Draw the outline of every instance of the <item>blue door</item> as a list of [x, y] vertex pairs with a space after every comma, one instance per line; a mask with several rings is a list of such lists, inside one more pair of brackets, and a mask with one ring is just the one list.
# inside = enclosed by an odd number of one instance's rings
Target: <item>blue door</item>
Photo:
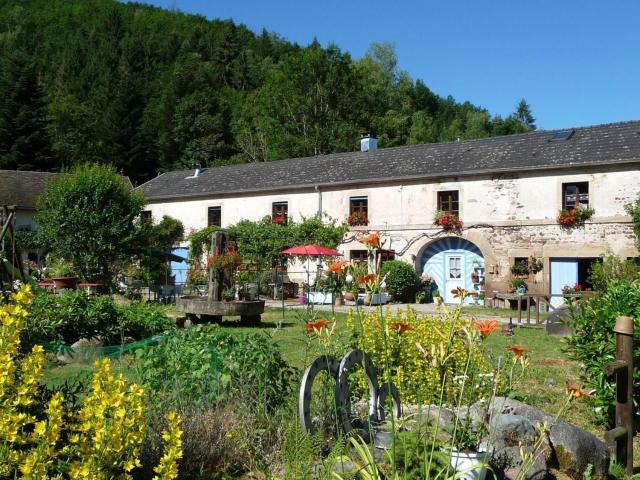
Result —
[[[173, 248], [171, 252], [174, 256], [172, 256], [170, 264], [171, 271], [171, 275], [175, 275], [175, 285], [178, 286], [184, 285], [186, 282], [188, 270], [187, 258], [188, 256], [188, 248], [182, 247]], [[178, 260], [177, 256], [183, 259], [184, 260]]]
[[[578, 282], [578, 262], [577, 258], [553, 258], [550, 260], [551, 266], [551, 295], [561, 295], [564, 286], [571, 286]], [[559, 296], [551, 298], [551, 306], [558, 307], [564, 303], [564, 299]]]

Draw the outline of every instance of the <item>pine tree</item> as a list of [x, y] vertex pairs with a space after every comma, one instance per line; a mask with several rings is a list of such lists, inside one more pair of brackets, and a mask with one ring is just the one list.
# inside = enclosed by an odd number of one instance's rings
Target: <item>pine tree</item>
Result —
[[47, 131], [46, 108], [45, 96], [39, 83], [33, 60], [24, 53], [18, 50], [10, 51], [7, 47], [0, 59], [0, 169], [46, 170], [52, 167], [51, 145]]
[[514, 115], [515, 119], [521, 123], [527, 130], [536, 130], [535, 119], [531, 112], [530, 106], [523, 97], [519, 102]]

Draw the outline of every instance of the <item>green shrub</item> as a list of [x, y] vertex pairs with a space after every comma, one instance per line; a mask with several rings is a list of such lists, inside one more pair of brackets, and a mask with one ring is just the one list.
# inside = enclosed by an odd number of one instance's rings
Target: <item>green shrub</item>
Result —
[[603, 257], [601, 262], [596, 262], [591, 266], [590, 275], [590, 281], [594, 290], [601, 292], [606, 291], [610, 282], [617, 280], [632, 282], [633, 280], [640, 279], [640, 266], [631, 260], [624, 259], [618, 256], [612, 254], [608, 254]]
[[146, 338], [176, 327], [167, 317], [161, 306], [147, 303], [133, 303], [128, 306], [117, 306], [110, 295], [88, 296], [83, 290], [66, 290], [58, 296], [43, 292], [37, 294], [29, 308], [29, 315], [23, 335], [22, 348], [29, 349], [36, 344], [45, 344], [49, 343], [70, 345], [82, 338], [98, 338], [106, 345], [121, 344], [126, 338], [141, 339]]
[[65, 290], [61, 295], [55, 296], [44, 292], [37, 294], [29, 308], [29, 314], [23, 336], [22, 349], [30, 349], [34, 344], [45, 343], [58, 343], [70, 345], [81, 338], [93, 338], [108, 330], [117, 323], [117, 312], [111, 298], [100, 296], [90, 299], [85, 292], [78, 290]]
[[[636, 364], [640, 361], [640, 279], [632, 282], [617, 280], [609, 282], [606, 292], [579, 303], [579, 308], [573, 313], [573, 324], [574, 332], [567, 340], [567, 352], [569, 357], [583, 364], [582, 378], [595, 392], [595, 410], [597, 419], [613, 426], [615, 410], [615, 397], [614, 380], [605, 376], [603, 370], [603, 364], [615, 358], [615, 336], [613, 329], [618, 316], [625, 315], [634, 317], [635, 321], [634, 337], [635, 341], [634, 355]], [[636, 369], [634, 373], [634, 384], [640, 383], [640, 370]], [[640, 391], [634, 390], [634, 401], [637, 405], [640, 401]]]
[[384, 263], [380, 272], [381, 276], [385, 277], [386, 289], [392, 295], [395, 301], [412, 302], [417, 288], [418, 277], [413, 267], [409, 264], [405, 262], [396, 260], [392, 260]]
[[174, 331], [161, 345], [138, 350], [140, 379], [157, 397], [158, 401], [168, 404], [215, 404], [235, 398], [242, 398], [249, 403], [270, 408], [282, 404], [289, 392], [293, 371], [281, 357], [277, 344], [266, 333], [233, 334], [219, 331], [213, 324]]

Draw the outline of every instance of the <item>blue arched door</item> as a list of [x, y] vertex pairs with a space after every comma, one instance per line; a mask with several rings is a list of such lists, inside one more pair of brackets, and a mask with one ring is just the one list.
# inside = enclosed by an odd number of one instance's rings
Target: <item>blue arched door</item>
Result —
[[427, 246], [421, 256], [421, 269], [422, 275], [428, 275], [436, 282], [439, 291], [445, 302], [450, 303], [457, 302], [451, 291], [459, 287], [472, 291], [480, 291], [481, 282], [484, 278], [484, 259], [481, 251], [475, 244], [464, 239], [456, 237], [448, 237], [438, 240]]

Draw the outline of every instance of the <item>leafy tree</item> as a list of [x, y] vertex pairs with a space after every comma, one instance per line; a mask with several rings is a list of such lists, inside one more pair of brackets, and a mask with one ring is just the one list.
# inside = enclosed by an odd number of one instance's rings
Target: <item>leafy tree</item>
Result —
[[143, 220], [139, 222], [137, 226], [139, 233], [137, 240], [139, 244], [136, 249], [139, 262], [147, 281], [159, 284], [165, 282], [169, 269], [167, 257], [173, 247], [177, 245], [184, 236], [184, 227], [181, 221], [165, 215], [159, 223], [155, 224], [148, 220]]
[[626, 205], [625, 208], [628, 213], [632, 218], [633, 226], [636, 237], [636, 243], [640, 249], [640, 194], [635, 201], [636, 202]]
[[144, 205], [144, 199], [142, 195], [131, 190], [129, 185], [112, 167], [87, 164], [79, 167], [71, 173], [60, 176], [51, 182], [42, 198], [39, 198], [37, 220], [39, 227], [38, 233], [43, 242], [55, 256], [72, 263], [79, 276], [85, 280], [98, 281], [110, 286], [117, 266], [129, 258], [135, 247], [139, 245], [138, 232], [134, 224]]

